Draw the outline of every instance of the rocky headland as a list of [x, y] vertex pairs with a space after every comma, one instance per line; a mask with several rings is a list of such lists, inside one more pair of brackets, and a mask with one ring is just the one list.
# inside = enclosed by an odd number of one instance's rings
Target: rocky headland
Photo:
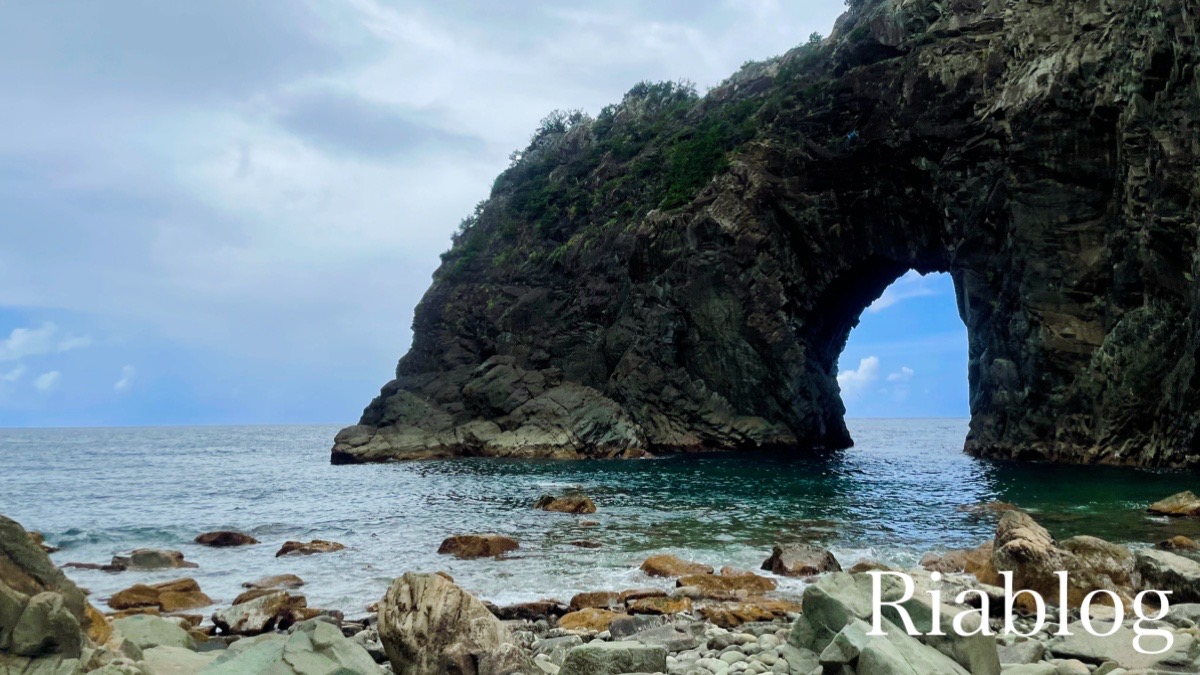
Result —
[[838, 357], [862, 310], [906, 270], [949, 272], [968, 334], [971, 429], [964, 448], [979, 457], [1183, 467], [1200, 458], [1200, 292], [1197, 250], [1200, 146], [1197, 142], [1197, 4], [1189, 0], [854, 0], [830, 37], [745, 67], [702, 97], [686, 85], [641, 83], [593, 119], [577, 112], [551, 115], [461, 228], [416, 313], [412, 348], [357, 424], [337, 434], [331, 461], [347, 463], [474, 455], [529, 457], [637, 457], [646, 453], [751, 447], [842, 448], [850, 445], [836, 379]]

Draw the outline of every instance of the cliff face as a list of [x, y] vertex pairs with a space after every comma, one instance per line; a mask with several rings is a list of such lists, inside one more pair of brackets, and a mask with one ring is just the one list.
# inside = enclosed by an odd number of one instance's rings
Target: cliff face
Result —
[[576, 115], [549, 119], [460, 233], [417, 312], [413, 347], [357, 425], [339, 433], [333, 449], [334, 463], [467, 455], [579, 457], [758, 446], [845, 447], [850, 444], [836, 381], [837, 358], [862, 310], [905, 270], [950, 272], [969, 337], [971, 429], [965, 450], [981, 456], [1150, 465], [1188, 465], [1200, 460], [1200, 300], [1197, 215], [1200, 210], [1200, 94], [1197, 4], [1187, 0], [865, 0], [843, 17], [830, 39], [745, 68], [703, 98], [671, 85], [640, 85], [594, 120]]

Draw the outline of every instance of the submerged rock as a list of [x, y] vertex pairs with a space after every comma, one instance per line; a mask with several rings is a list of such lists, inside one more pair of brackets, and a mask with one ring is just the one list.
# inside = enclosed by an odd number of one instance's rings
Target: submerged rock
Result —
[[588, 514], [595, 513], [597, 509], [593, 501], [585, 495], [567, 495], [559, 497], [544, 495], [534, 504], [534, 508], [547, 511], [578, 514]]
[[532, 666], [527, 655], [517, 646], [507, 628], [477, 599], [438, 575], [407, 573], [392, 583], [381, 605], [378, 624], [379, 636], [396, 675], [423, 675], [429, 673], [475, 673], [479, 675], [507, 675], [518, 672], [527, 672]]
[[263, 577], [254, 581], [242, 583], [242, 587], [250, 589], [295, 589], [303, 586], [304, 582], [301, 578], [293, 574], [282, 574]]
[[276, 554], [276, 558], [288, 555], [310, 555], [320, 553], [335, 552], [345, 549], [344, 545], [340, 543], [331, 541], [315, 539], [309, 542], [291, 541], [286, 541]]
[[485, 534], [455, 535], [444, 540], [438, 550], [438, 554], [449, 554], [462, 559], [470, 559], [486, 557], [496, 557], [519, 548], [519, 544], [516, 540], [502, 535], [489, 533]]

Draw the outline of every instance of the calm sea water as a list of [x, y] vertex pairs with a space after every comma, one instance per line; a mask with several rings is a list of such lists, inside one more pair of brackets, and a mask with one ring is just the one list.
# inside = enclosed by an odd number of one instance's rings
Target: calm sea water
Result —
[[[178, 548], [201, 568], [188, 571], [217, 602], [230, 602], [245, 580], [288, 571], [304, 577], [310, 606], [337, 608], [357, 616], [402, 572], [446, 570], [464, 587], [500, 604], [549, 597], [567, 599], [576, 592], [663, 584], [636, 571], [649, 553], [671, 552], [718, 566], [758, 567], [776, 542], [811, 540], [829, 546], [845, 565], [865, 556], [896, 564], [912, 564], [927, 550], [975, 545], [993, 536], [995, 517], [970, 515], [956, 507], [994, 500], [1011, 501], [1033, 512], [1057, 537], [1086, 533], [1141, 546], [1177, 533], [1200, 536], [1197, 522], [1150, 518], [1143, 512], [1147, 503], [1180, 490], [1200, 487], [1193, 475], [1101, 467], [1063, 467], [986, 462], [961, 454], [966, 420], [850, 420], [854, 449], [819, 457], [732, 453], [627, 461], [519, 461], [484, 459], [338, 467], [327, 464], [333, 426], [0, 430], [0, 511], [61, 547], [55, 562], [102, 562], [137, 547]], [[435, 554], [440, 541], [450, 534], [491, 531], [510, 535], [522, 542], [519, 553], [504, 560], [461, 561]], [[178, 578], [180, 571], [110, 573], [68, 570], [98, 601], [133, 583]], [[583, 488], [598, 503], [598, 514], [582, 517], [531, 510], [538, 495]], [[263, 542], [262, 546], [211, 550], [191, 543], [199, 532], [230, 528], [245, 530]], [[349, 546], [344, 552], [304, 557], [273, 557], [284, 539], [332, 538]], [[582, 549], [568, 543], [582, 538], [601, 542], [600, 549]], [[784, 592], [799, 591], [801, 582], [785, 580]]]

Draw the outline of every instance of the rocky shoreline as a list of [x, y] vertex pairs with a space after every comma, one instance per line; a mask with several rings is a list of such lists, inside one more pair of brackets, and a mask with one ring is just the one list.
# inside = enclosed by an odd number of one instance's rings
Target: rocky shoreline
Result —
[[[227, 606], [215, 603], [192, 578], [132, 586], [105, 599], [106, 615], [50, 561], [42, 537], [0, 516], [0, 673], [90, 673], [127, 675], [253, 673], [517, 673], [555, 675], [649, 672], [695, 675], [949, 673], [1024, 675], [1200, 672], [1200, 563], [1182, 554], [1199, 546], [1181, 535], [1139, 552], [1087, 535], [1057, 541], [1028, 514], [1011, 505], [992, 503], [976, 508], [999, 517], [995, 538], [975, 548], [926, 555], [919, 568], [900, 570], [913, 581], [915, 592], [906, 600], [893, 575], [881, 577], [884, 600], [895, 600], [921, 629], [915, 637], [896, 627], [903, 622], [891, 606], [882, 609], [885, 636], [871, 637], [873, 572], [890, 571], [882, 562], [859, 561], [845, 571], [830, 551], [806, 543], [777, 545], [761, 566], [768, 574], [660, 555], [650, 556], [639, 566], [644, 575], [674, 581], [674, 589], [647, 588], [579, 593], [567, 601], [549, 600], [498, 607], [463, 591], [448, 574], [405, 573], [371, 608], [308, 608], [300, 577], [285, 575], [254, 580]], [[1004, 631], [1002, 573], [1011, 573], [1015, 588], [1067, 599], [1069, 636], [1062, 635], [1058, 612], [1038, 631], [1026, 605], [1013, 626], [1025, 636]], [[464, 559], [503, 556], [519, 548], [519, 542], [493, 533], [449, 536], [440, 552]], [[112, 572], [194, 568], [179, 552], [141, 549], [97, 567]], [[1171, 590], [1170, 612], [1157, 621], [1115, 616], [1113, 605], [1129, 606], [1143, 589]], [[1200, 513], [1200, 498], [1183, 492], [1150, 506], [1154, 514], [1186, 517]], [[539, 499], [536, 508], [576, 514], [595, 513], [595, 504], [583, 496]], [[285, 542], [277, 555], [316, 555], [339, 549], [336, 541]], [[220, 547], [247, 545], [255, 540], [233, 531], [198, 535], [197, 543]], [[995, 635], [925, 635], [938, 625], [947, 627], [962, 615], [964, 627], [991, 628]], [[777, 594], [776, 576], [804, 578], [809, 584], [799, 599]], [[1171, 638], [1171, 648], [1154, 655], [1134, 649], [1134, 639], [1145, 630], [1150, 640]], [[1084, 604], [1093, 623], [1115, 634], [1098, 638], [1082, 624]], [[1055, 570], [1068, 571], [1069, 583], [1059, 588]], [[975, 600], [953, 605], [952, 599], [964, 592]], [[1099, 591], [1108, 607], [1086, 600]], [[1151, 619], [1157, 607], [1139, 605]]]

